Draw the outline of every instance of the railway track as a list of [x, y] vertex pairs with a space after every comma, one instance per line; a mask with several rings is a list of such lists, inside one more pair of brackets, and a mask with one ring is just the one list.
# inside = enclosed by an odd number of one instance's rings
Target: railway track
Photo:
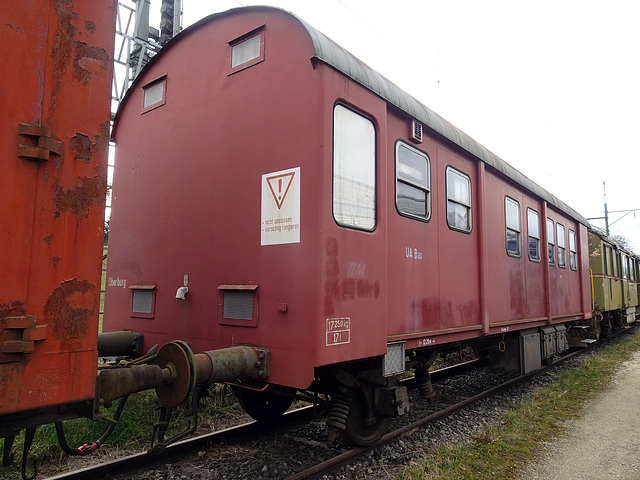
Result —
[[[144, 468], [151, 468], [155, 465], [165, 464], [167, 460], [178, 461], [183, 457], [199, 449], [221, 444], [231, 444], [243, 438], [247, 438], [265, 431], [269, 427], [252, 421], [243, 424], [180, 441], [167, 447], [161, 455], [145, 452], [134, 454], [49, 478], [49, 480], [93, 480], [112, 477], [116, 475], [124, 475], [128, 472]], [[312, 415], [312, 407], [304, 407], [284, 413], [280, 426], [284, 427], [309, 420]]]
[[396, 439], [428, 424], [432, 424], [484, 399], [549, 369], [553, 366], [582, 352], [582, 350], [577, 350], [557, 360], [551, 365], [543, 367], [527, 374], [516, 377], [487, 390], [452, 405], [444, 409], [403, 426], [392, 431], [382, 437], [379, 442], [369, 447], [362, 447], [356, 448], [328, 460], [291, 476], [286, 477], [286, 480], [308, 480], [320, 478], [334, 471], [338, 468], [349, 464], [362, 457], [369, 452]]
[[[144, 453], [140, 453], [54, 477], [50, 480], [78, 480], [106, 478], [162, 478], [142, 475], [134, 472], [170, 469], [198, 451], [203, 451], [212, 446], [216, 449], [228, 449], [248, 439], [257, 439], [267, 435], [279, 435], [273, 433], [273, 429], [254, 422], [246, 424], [182, 441], [171, 446], [160, 456]], [[544, 371], [552, 366], [546, 366], [529, 374], [509, 379], [462, 400], [450, 402], [448, 406], [408, 423], [399, 422], [398, 426], [373, 446], [365, 448], [348, 448], [343, 446], [333, 449], [326, 447], [318, 455], [319, 461], [311, 466], [299, 465], [296, 472], [284, 478], [295, 480], [320, 478], [357, 461], [376, 449], [427, 425], [432, 424], [480, 401]], [[313, 416], [311, 407], [289, 411], [278, 426], [278, 431], [285, 431], [293, 426], [310, 422]], [[437, 371], [432, 374], [435, 385], [441, 379], [446, 382], [448, 378], [475, 367], [479, 362], [472, 361]], [[312, 449], [322, 442], [300, 439], [294, 434], [283, 434], [294, 442], [307, 442]], [[256, 478], [262, 475], [254, 470], [238, 478]], [[568, 355], [555, 362], [553, 366], [581, 352], [581, 349]], [[225, 476], [212, 476], [193, 477], [187, 476], [183, 478], [225, 478]], [[221, 453], [220, 457], [228, 457], [232, 454]], [[247, 448], [242, 446], [241, 451], [246, 452]], [[178, 476], [165, 478], [182, 478]], [[275, 478], [273, 474], [267, 478]]]

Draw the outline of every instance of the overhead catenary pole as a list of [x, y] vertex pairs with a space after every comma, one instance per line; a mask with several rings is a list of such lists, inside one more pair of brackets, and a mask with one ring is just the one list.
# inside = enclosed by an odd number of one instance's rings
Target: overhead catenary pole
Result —
[[607, 203], [606, 188], [606, 184], [604, 180], [603, 183], [604, 204], [604, 213], [605, 225], [606, 235], [609, 236], [610, 234], [609, 226], [608, 211]]

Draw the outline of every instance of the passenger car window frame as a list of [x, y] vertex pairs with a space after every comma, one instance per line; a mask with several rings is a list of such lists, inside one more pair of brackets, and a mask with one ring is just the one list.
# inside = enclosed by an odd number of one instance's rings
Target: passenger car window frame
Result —
[[[332, 153], [332, 213], [334, 220], [339, 226], [367, 232], [374, 232], [377, 226], [377, 132], [375, 122], [368, 116], [338, 101], [333, 107]], [[368, 179], [362, 180], [361, 184], [366, 186], [359, 192], [361, 198], [367, 198], [366, 187], [372, 187], [372, 199], [370, 205], [352, 205], [348, 213], [348, 205], [344, 200], [346, 195], [339, 187], [340, 182], [350, 181], [355, 182], [361, 180], [360, 178], [342, 176], [338, 183], [337, 168], [362, 173], [363, 169], [348, 163], [346, 159], [340, 163], [345, 154], [361, 154], [363, 145], [343, 144], [344, 151], [338, 154], [338, 139], [336, 125], [336, 113], [339, 109], [349, 113], [345, 115], [355, 115], [352, 119], [364, 120], [370, 125], [372, 136], [371, 143], [366, 146], [370, 150], [371, 158], [367, 159], [371, 168], [366, 177], [372, 176], [371, 181], [367, 184]], [[372, 215], [372, 224], [368, 226], [359, 226], [359, 219], [367, 219], [366, 215], [357, 215], [353, 213], [361, 209]], [[354, 140], [347, 135], [340, 140]], [[342, 205], [342, 209], [337, 210], [336, 205]], [[338, 198], [340, 191], [343, 196]], [[341, 135], [347, 132], [341, 130]], [[341, 203], [336, 200], [343, 200]]]
[[[518, 201], [508, 196], [505, 196], [504, 208], [505, 220], [505, 238], [507, 255], [514, 258], [521, 258], [521, 227], [520, 204]], [[510, 234], [515, 233], [516, 245], [516, 250], [510, 248]], [[512, 219], [510, 218], [510, 214], [516, 213], [514, 219], [517, 220], [517, 225], [512, 223]], [[510, 207], [515, 208], [515, 212], [510, 212]]]
[[576, 271], [578, 270], [577, 261], [577, 241], [576, 232], [571, 229], [568, 230], [569, 248], [569, 266], [571, 270]]
[[555, 228], [554, 221], [550, 218], [547, 217], [546, 227], [547, 229], [547, 258], [549, 266], [556, 266], [555, 238]]
[[[563, 224], [556, 222], [556, 228], [557, 262], [559, 268], [567, 268], [566, 253], [566, 230]], [[560, 235], [560, 230], [562, 230], [562, 235]]]
[[[397, 212], [401, 215], [410, 218], [425, 222], [429, 222], [431, 218], [431, 163], [430, 158], [427, 153], [416, 148], [403, 141], [399, 140], [396, 142], [395, 153], [395, 203]], [[409, 178], [402, 178], [399, 166], [401, 162], [400, 155], [400, 149], [404, 149], [425, 160], [425, 185], [421, 185], [417, 182]], [[403, 210], [399, 203], [399, 184], [406, 185], [411, 188], [425, 193], [425, 215], [423, 216]]]
[[[529, 207], [527, 209], [527, 243], [528, 257], [530, 261], [535, 262], [541, 262], [540, 236], [540, 219], [538, 211]], [[532, 234], [531, 230], [531, 217], [535, 215], [535, 222], [537, 233], [536, 231], [537, 236]], [[531, 240], [535, 240], [535, 249], [536, 255], [532, 257], [531, 250]]]
[[[472, 194], [473, 192], [471, 179], [469, 175], [449, 165], [445, 170], [446, 197], [447, 201], [446, 208], [446, 218], [448, 227], [452, 230], [468, 234], [472, 232], [473, 225], [472, 216], [472, 203], [473, 199]], [[451, 190], [450, 186], [449, 177], [450, 172], [451, 173], [465, 180], [468, 186], [469, 203], [467, 204], [462, 201], [461, 200], [450, 195]], [[464, 229], [450, 223], [449, 218], [450, 209], [449, 208], [450, 204], [466, 208], [468, 221], [467, 222], [468, 226]]]

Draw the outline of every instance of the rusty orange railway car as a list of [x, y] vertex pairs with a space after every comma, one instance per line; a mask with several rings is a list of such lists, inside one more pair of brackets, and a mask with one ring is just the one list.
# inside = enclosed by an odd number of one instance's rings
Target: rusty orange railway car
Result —
[[65, 412], [75, 416], [79, 410], [92, 411], [96, 388], [97, 343], [108, 144], [115, 16], [115, 2], [52, 2], [48, 0], [31, 0], [26, 2], [10, 2], [3, 6], [3, 21], [0, 27], [3, 73], [0, 83], [0, 148], [3, 160], [0, 190], [0, 413], [3, 433], [16, 425], [6, 415], [19, 414], [17, 422], [23, 426], [65, 416]]

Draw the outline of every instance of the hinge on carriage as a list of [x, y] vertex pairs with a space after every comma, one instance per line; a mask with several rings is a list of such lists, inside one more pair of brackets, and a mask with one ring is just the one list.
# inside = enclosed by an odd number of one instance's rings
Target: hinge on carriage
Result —
[[3, 354], [24, 354], [34, 352], [35, 342], [45, 340], [47, 329], [47, 325], [36, 325], [36, 316], [16, 316], [14, 317], [6, 317], [3, 321], [2, 328], [3, 326], [2, 337], [0, 340], [0, 349]]
[[18, 157], [32, 160], [43, 161], [48, 161], [52, 154], [61, 155], [63, 151], [63, 142], [53, 139], [53, 136], [51, 127], [45, 126], [32, 125], [21, 123], [19, 124], [18, 153]]

